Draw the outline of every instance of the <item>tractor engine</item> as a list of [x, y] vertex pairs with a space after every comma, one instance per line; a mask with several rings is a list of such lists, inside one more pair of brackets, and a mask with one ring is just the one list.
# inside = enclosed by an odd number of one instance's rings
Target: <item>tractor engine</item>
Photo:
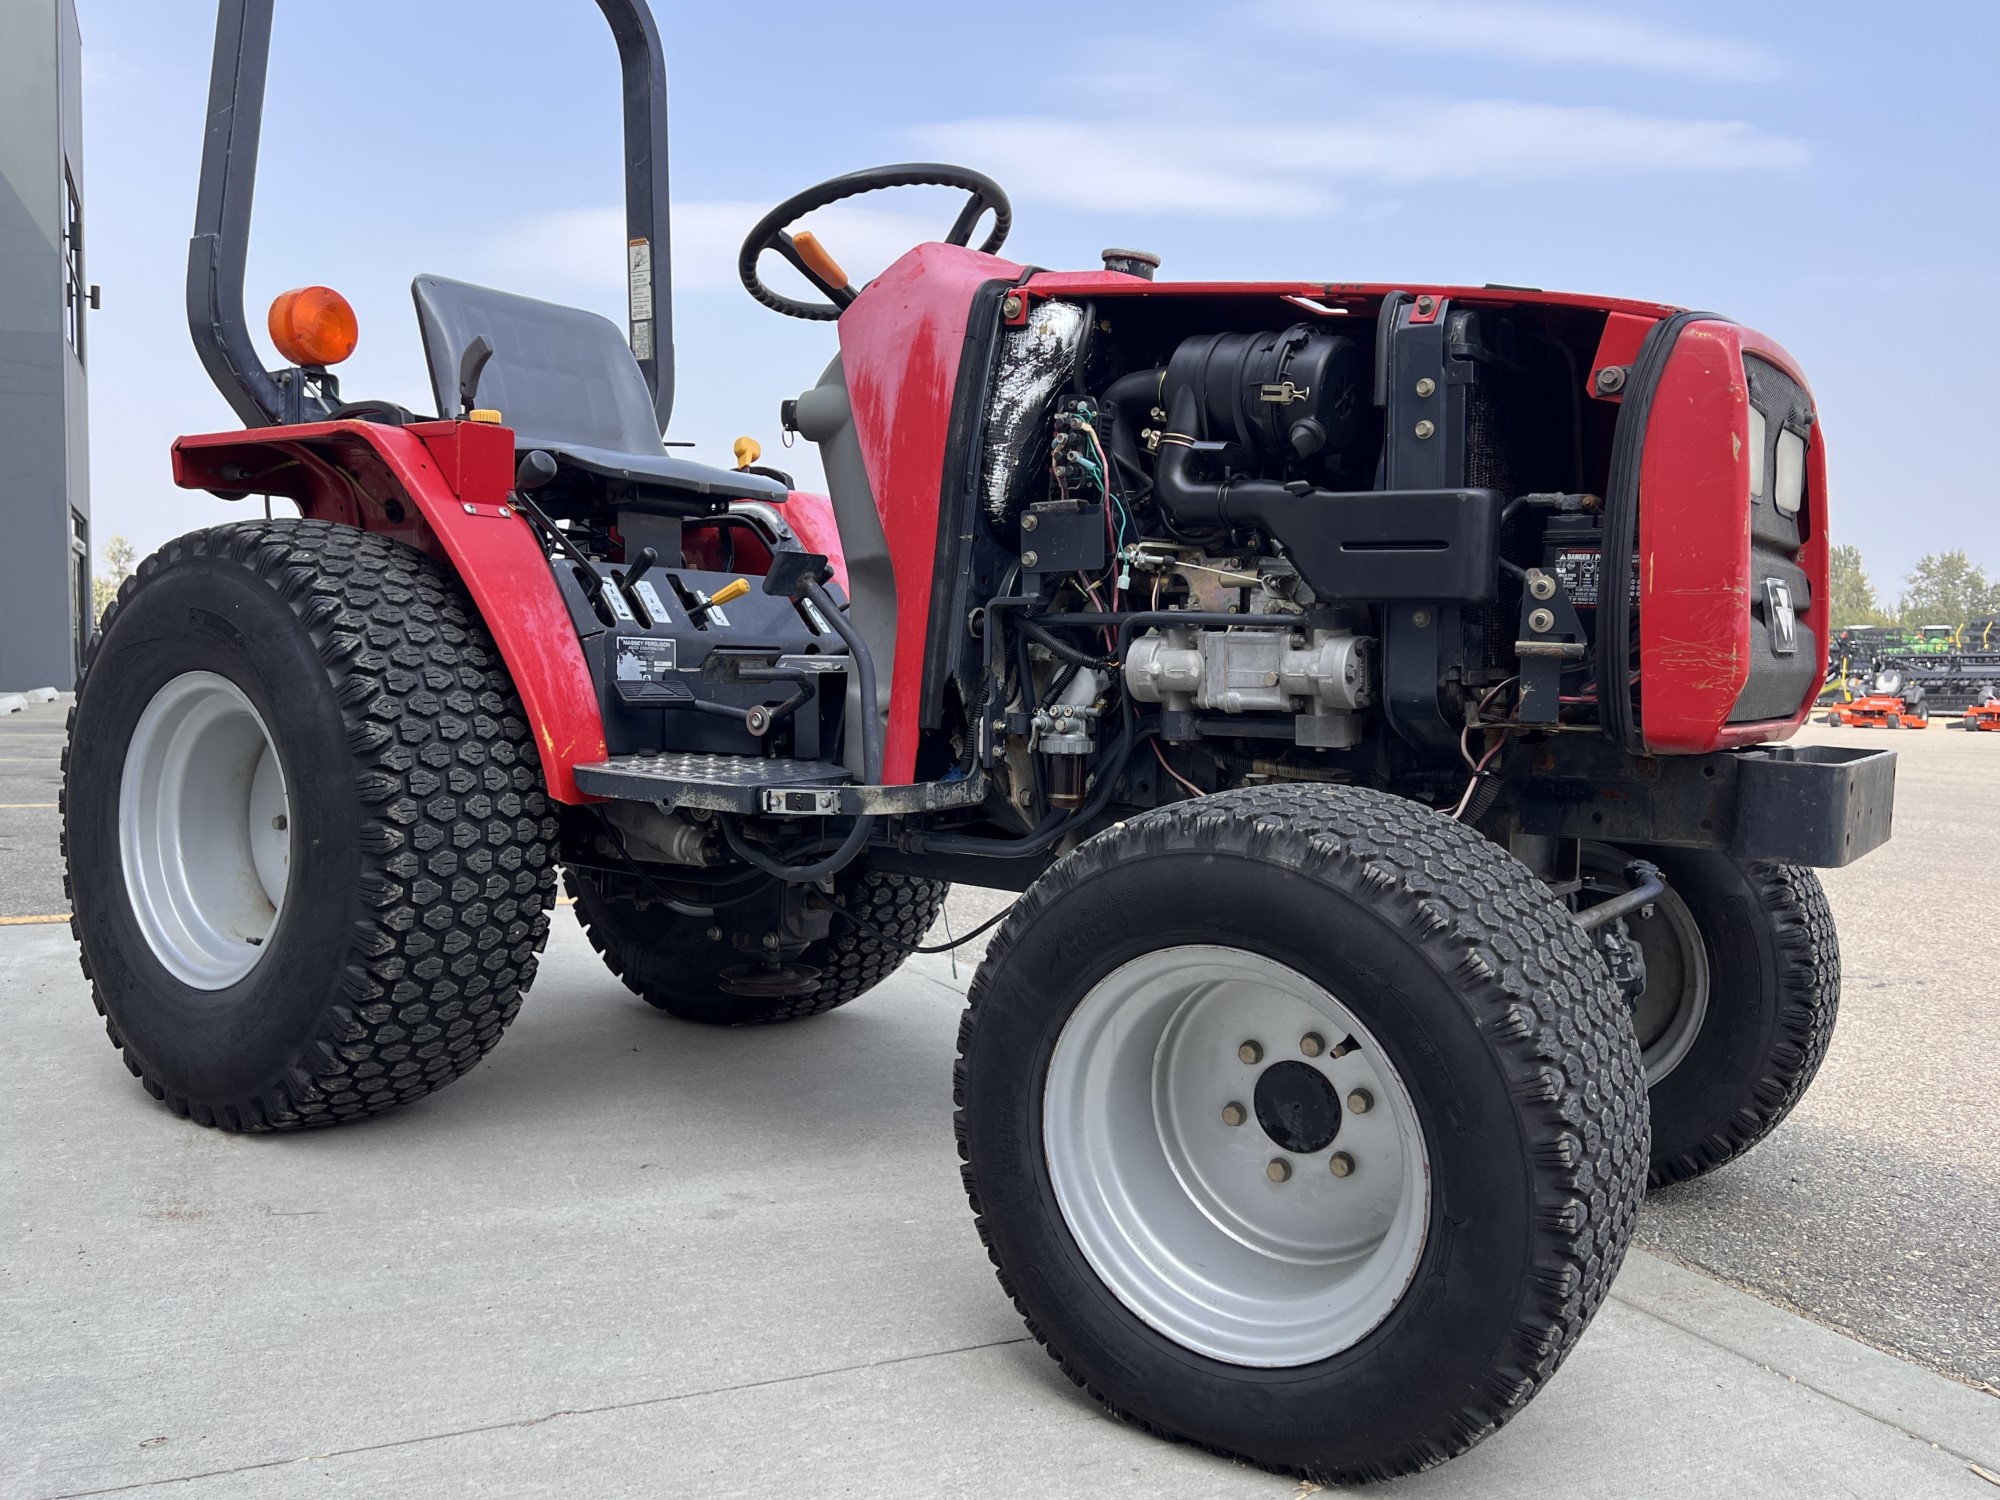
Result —
[[[1723, 351], [1727, 379], [1748, 407], [1748, 465], [1669, 476], [1619, 415], [1630, 392], [1649, 402], [1662, 382], [1712, 377], [1713, 351], [1680, 335], [1692, 317], [1644, 320], [1575, 300], [1491, 288], [1491, 299], [1327, 290], [1325, 297], [1004, 295], [975, 458], [977, 514], [960, 614], [972, 627], [954, 653], [963, 701], [1006, 704], [975, 715], [1006, 822], [1029, 827], [1047, 810], [1080, 807], [1100, 747], [1141, 715], [1159, 745], [1130, 772], [1136, 802], [1217, 789], [1256, 780], [1349, 780], [1388, 786], [1479, 817], [1503, 790], [1478, 774], [1522, 735], [1598, 731], [1629, 752], [1701, 753], [1786, 733], [1812, 700], [1824, 661], [1820, 505], [1806, 459], [1816, 419], [1804, 387], [1754, 344]], [[1654, 562], [1682, 593], [1646, 606], [1639, 499], [1643, 479]], [[1735, 425], [1740, 412], [1728, 403], [1661, 417], [1679, 442], [1689, 421]], [[1674, 642], [1642, 657], [1654, 613]], [[1748, 528], [1748, 557], [1730, 554]]]

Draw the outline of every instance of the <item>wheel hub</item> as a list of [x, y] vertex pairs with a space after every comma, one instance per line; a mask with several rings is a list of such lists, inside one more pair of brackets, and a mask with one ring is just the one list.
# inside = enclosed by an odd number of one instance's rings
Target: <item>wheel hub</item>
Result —
[[287, 787], [274, 740], [248, 697], [224, 676], [192, 671], [164, 683], [141, 713], [126, 749], [118, 810], [122, 874], [134, 917], [153, 954], [176, 979], [198, 990], [220, 990], [238, 982], [255, 967], [277, 922], [288, 885], [292, 819]]
[[1290, 1152], [1305, 1154], [1320, 1152], [1333, 1142], [1341, 1123], [1339, 1097], [1325, 1073], [1301, 1061], [1282, 1061], [1266, 1069], [1257, 1082], [1253, 1098], [1258, 1122], [1273, 1143]]
[[1237, 1365], [1287, 1368], [1329, 1357], [1359, 1341], [1389, 1314], [1412, 1281], [1426, 1240], [1430, 1171], [1423, 1132], [1402, 1077], [1356, 1013], [1303, 974], [1260, 954], [1218, 946], [1184, 946], [1143, 954], [1098, 981], [1070, 1015], [1051, 1059], [1044, 1092], [1044, 1148], [1059, 1207], [1079, 1248], [1105, 1285], [1141, 1319], [1186, 1348]]
[[[1707, 948], [1696, 920], [1683, 898], [1670, 885], [1650, 905], [1623, 918], [1641, 986], [1633, 1002], [1633, 1023], [1641, 1048], [1646, 1084], [1653, 1088], [1679, 1067], [1692, 1049], [1706, 1018], [1712, 984]], [[1584, 872], [1601, 893], [1616, 894], [1627, 888], [1623, 880], [1623, 865], [1630, 857], [1609, 846], [1590, 844], [1584, 850]]]

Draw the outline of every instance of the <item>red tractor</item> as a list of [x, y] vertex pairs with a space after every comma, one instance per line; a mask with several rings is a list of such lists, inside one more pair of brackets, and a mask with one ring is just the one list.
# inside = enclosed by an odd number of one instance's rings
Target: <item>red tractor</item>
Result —
[[[742, 281], [773, 312], [832, 323], [838, 353], [782, 419], [820, 450], [830, 500], [769, 469], [707, 467], [661, 444], [673, 397], [665, 97], [658, 34], [642, 0], [599, 0], [624, 58], [630, 323], [427, 275], [414, 283], [436, 414], [343, 394], [331, 367], [354, 345], [352, 313], [324, 288], [281, 297], [270, 323], [287, 368], [266, 369], [245, 326], [241, 288], [272, 0], [223, 0], [188, 291], [196, 347], [246, 427], [177, 441], [176, 482], [226, 498], [286, 496], [300, 518], [240, 520], [179, 538], [142, 564], [104, 620], [74, 714], [64, 818], [76, 937], [113, 1045], [171, 1112], [228, 1131], [279, 1131], [362, 1120], [452, 1082], [496, 1044], [532, 981], [561, 881], [611, 971], [670, 1016], [722, 1026], [800, 1020], [855, 1000], [916, 950], [954, 881], [1021, 891], [972, 984], [953, 1084], [966, 1188], [1001, 1280], [1064, 1370], [1102, 1402], [1157, 1431], [1324, 1481], [1403, 1474], [1454, 1456], [1518, 1412], [1576, 1343], [1619, 1268], [1644, 1190], [1707, 1173], [1757, 1143], [1796, 1103], [1825, 1053], [1839, 992], [1834, 926], [1812, 868], [1856, 860], [1889, 836], [1892, 754], [1783, 744], [1811, 710], [1826, 663], [1828, 532], [1823, 436], [1802, 371], [1775, 341], [1722, 317], [1666, 305], [1510, 287], [1156, 281], [1153, 256], [1111, 250], [1101, 268], [1051, 272], [1004, 258], [1012, 210], [992, 178], [957, 166], [886, 166], [823, 183], [773, 209], [742, 247]], [[908, 183], [963, 189], [957, 221], [861, 288], [795, 222], [825, 204]], [[759, 277], [775, 251], [819, 294], [782, 296]]]

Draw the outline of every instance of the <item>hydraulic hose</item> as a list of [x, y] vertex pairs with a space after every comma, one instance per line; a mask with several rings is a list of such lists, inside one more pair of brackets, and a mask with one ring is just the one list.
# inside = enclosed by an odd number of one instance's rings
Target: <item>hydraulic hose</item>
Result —
[[1099, 404], [1113, 415], [1110, 430], [1110, 455], [1129, 473], [1144, 477], [1136, 434], [1144, 427], [1149, 412], [1159, 401], [1167, 371], [1162, 367], [1129, 373], [1111, 382], [1103, 391]]
[[836, 873], [847, 866], [862, 851], [869, 839], [874, 821], [872, 816], [857, 817], [852, 829], [833, 853], [812, 864], [796, 866], [784, 864], [752, 846], [733, 825], [725, 821], [722, 825], [725, 840], [735, 854], [756, 868], [785, 881], [797, 883], [811, 883]]
[[883, 752], [876, 670], [868, 646], [842, 609], [835, 604], [821, 583], [807, 586], [806, 596], [847, 646], [856, 672], [861, 707], [860, 728], [862, 738], [863, 782], [869, 785], [879, 784], [882, 772]]
[[1036, 855], [1051, 846], [1071, 830], [1082, 826], [1105, 809], [1117, 784], [1116, 771], [1122, 768], [1131, 750], [1158, 732], [1150, 726], [1135, 735], [1121, 734], [1118, 746], [1106, 760], [1097, 785], [1087, 803], [1074, 811], [1053, 813], [1028, 834], [1017, 838], [994, 838], [971, 835], [927, 835], [920, 832], [909, 834], [908, 845], [911, 852], [978, 855], [1001, 858], [1016, 858]]

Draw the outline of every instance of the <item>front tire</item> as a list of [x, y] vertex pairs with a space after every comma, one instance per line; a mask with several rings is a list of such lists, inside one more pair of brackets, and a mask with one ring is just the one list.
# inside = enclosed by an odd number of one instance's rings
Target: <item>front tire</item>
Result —
[[1246, 789], [1154, 811], [1092, 838], [1036, 883], [1010, 914], [971, 987], [954, 1081], [960, 1156], [980, 1235], [1031, 1331], [1084, 1390], [1146, 1428], [1322, 1482], [1385, 1478], [1439, 1464], [1511, 1419], [1553, 1373], [1597, 1309], [1624, 1255], [1644, 1181], [1647, 1123], [1638, 1053], [1620, 995], [1570, 913], [1518, 862], [1468, 829], [1385, 793], [1330, 787]]
[[1719, 851], [1586, 845], [1586, 869], [1615, 867], [1636, 855], [1657, 863], [1669, 889], [1650, 915], [1625, 919], [1646, 958], [1648, 984], [1632, 1011], [1647, 1065], [1652, 1131], [1650, 1185], [1657, 1188], [1704, 1175], [1742, 1155], [1766, 1137], [1800, 1101], [1827, 1053], [1837, 1013], [1840, 987], [1839, 951], [1832, 915], [1816, 875], [1802, 867], [1772, 863], [1742, 864]]
[[553, 834], [532, 736], [503, 663], [457, 579], [414, 549], [352, 528], [313, 520], [265, 520], [190, 533], [144, 561], [106, 616], [72, 711], [62, 804], [72, 926], [97, 1007], [131, 1071], [177, 1114], [229, 1130], [265, 1130], [340, 1123], [419, 1098], [469, 1071], [499, 1039], [533, 976], [553, 897]]

